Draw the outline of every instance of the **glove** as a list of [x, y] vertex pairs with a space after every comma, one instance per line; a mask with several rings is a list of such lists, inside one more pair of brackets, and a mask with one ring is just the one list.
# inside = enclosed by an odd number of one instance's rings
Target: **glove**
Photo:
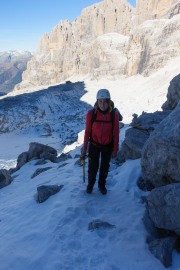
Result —
[[86, 151], [84, 150], [81, 151], [80, 160], [84, 160], [86, 156]]

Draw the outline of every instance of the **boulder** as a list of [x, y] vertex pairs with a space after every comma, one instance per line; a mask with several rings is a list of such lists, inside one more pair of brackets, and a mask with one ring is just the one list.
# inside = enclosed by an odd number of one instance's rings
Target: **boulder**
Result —
[[125, 134], [125, 139], [122, 144], [122, 147], [119, 153], [118, 154], [117, 160], [121, 163], [126, 161], [128, 159], [137, 159], [141, 157], [141, 153], [144, 145], [146, 141], [149, 137], [149, 132], [145, 130], [142, 130], [134, 128], [131, 128], [127, 130]]
[[147, 141], [149, 137], [152, 132], [159, 124], [164, 119], [171, 113], [171, 111], [167, 111], [163, 112], [159, 111], [157, 111], [153, 113], [149, 113], [143, 112], [139, 117], [135, 114], [133, 115], [133, 119], [131, 123], [132, 128], [128, 129], [125, 134], [125, 138], [122, 144], [122, 146], [117, 159], [119, 163], [121, 163], [128, 159], [136, 159], [141, 158], [142, 150], [146, 141]]
[[33, 143], [30, 143], [28, 153], [28, 159], [30, 160], [35, 158], [40, 159], [41, 159], [42, 156], [44, 156], [48, 155], [48, 159], [49, 159], [53, 162], [55, 161], [57, 154], [57, 153], [56, 149], [52, 148], [52, 147], [35, 142], [31, 142]]
[[180, 182], [180, 102], [175, 109], [171, 112], [158, 126], [151, 134], [151, 135], [144, 145], [142, 152], [141, 164], [142, 170], [142, 178], [147, 181], [150, 181], [154, 187], [157, 187], [175, 182]]
[[169, 267], [172, 266], [172, 252], [174, 248], [176, 240], [176, 238], [174, 237], [165, 237], [167, 238], [156, 239], [149, 243], [149, 249], [154, 256], [162, 262], [162, 263], [165, 267]]
[[111, 224], [110, 223], [99, 219], [97, 219], [93, 220], [93, 221], [89, 223], [88, 228], [88, 230], [92, 231], [91, 232], [97, 229], [106, 229], [106, 230], [115, 228], [115, 225]]
[[8, 170], [4, 169], [1, 169], [0, 172], [0, 189], [10, 184], [12, 184], [10, 183], [14, 180], [13, 179], [10, 174]]
[[52, 168], [53, 167], [47, 167], [45, 168], [40, 168], [36, 169], [36, 170], [31, 177], [31, 179], [46, 171]]
[[171, 110], [175, 109], [175, 108], [179, 102], [180, 100], [180, 74], [179, 74], [171, 80], [170, 85], [168, 88], [167, 99], [167, 101], [162, 105], [162, 109], [165, 111], [166, 110]]
[[149, 194], [147, 197], [147, 203], [149, 215], [155, 226], [158, 228], [169, 230], [174, 232], [179, 235], [180, 235], [180, 183], [175, 183], [177, 184], [171, 184], [157, 188], [153, 189]]
[[158, 126], [160, 122], [166, 118], [171, 112], [171, 110], [167, 110], [169, 111], [157, 111], [153, 113], [149, 113], [143, 112], [138, 118], [136, 114], [134, 114], [134, 117], [131, 123], [131, 126], [134, 128], [144, 130], [151, 132], [152, 131]]
[[59, 185], [50, 185], [46, 186], [45, 185], [37, 187], [38, 199], [37, 199], [39, 203], [41, 203], [45, 201], [51, 196], [55, 194], [60, 191], [63, 187], [63, 185], [57, 186]]
[[31, 160], [36, 159], [40, 159], [42, 164], [42, 160], [49, 160], [52, 162], [56, 162], [57, 160], [57, 150], [49, 146], [41, 144], [42, 143], [32, 142], [29, 146], [29, 150], [26, 152], [21, 153], [18, 157], [17, 162], [16, 170], [20, 169], [24, 164]]

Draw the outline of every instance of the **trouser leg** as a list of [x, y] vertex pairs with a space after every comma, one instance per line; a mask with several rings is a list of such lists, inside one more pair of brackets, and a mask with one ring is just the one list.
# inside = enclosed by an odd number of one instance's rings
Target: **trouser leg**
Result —
[[96, 177], [98, 170], [99, 166], [100, 150], [100, 149], [91, 144], [90, 143], [89, 149], [89, 153], [88, 157], [89, 155], [88, 168], [88, 184], [92, 189], [96, 181]]
[[106, 184], [106, 177], [107, 179], [109, 169], [111, 156], [112, 152], [112, 151], [111, 147], [110, 149], [107, 149], [103, 150], [102, 148], [101, 155], [101, 161], [100, 166], [99, 179], [98, 183], [99, 187], [100, 187], [104, 188]]

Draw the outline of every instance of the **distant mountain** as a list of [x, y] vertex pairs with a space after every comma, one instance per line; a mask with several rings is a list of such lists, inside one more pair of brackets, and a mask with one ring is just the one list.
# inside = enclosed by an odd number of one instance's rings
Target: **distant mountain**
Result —
[[23, 74], [23, 80], [22, 84], [16, 86], [16, 90], [23, 89], [24, 91], [31, 86], [35, 87], [47, 85], [58, 84], [65, 80], [72, 80], [72, 78], [85, 78], [88, 76], [95, 81], [102, 78], [113, 79], [118, 79], [124, 76], [133, 76], [139, 74], [147, 77], [166, 66], [173, 60], [180, 57], [179, 35], [180, 31], [180, 4], [179, 0], [138, 0], [136, 8], [132, 7], [127, 0], [105, 0], [84, 9], [79, 17], [72, 23], [67, 20], [63, 20], [53, 28], [51, 32], [43, 35], [34, 56], [30, 61], [27, 69]]
[[11, 91], [17, 83], [20, 83], [22, 79], [22, 75], [23, 71], [25, 71], [27, 67], [27, 62], [31, 59], [32, 55], [30, 52], [26, 51], [6, 51], [4, 52], [0, 52], [0, 96], [1, 96]]

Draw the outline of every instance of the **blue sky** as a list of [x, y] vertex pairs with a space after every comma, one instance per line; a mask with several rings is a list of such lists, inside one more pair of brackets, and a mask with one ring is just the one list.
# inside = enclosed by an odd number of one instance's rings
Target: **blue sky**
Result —
[[[13, 50], [27, 50], [34, 51], [37, 47], [39, 41], [42, 35], [47, 32], [50, 32], [55, 25], [59, 23], [59, 21], [63, 19], [67, 19], [73, 22], [81, 13], [82, 9], [95, 3], [103, 1], [101, 0], [36, 0], [1, 0], [0, 7], [1, 7], [0, 24], [0, 51]], [[135, 6], [135, 0], [128, 0], [129, 3]]]

